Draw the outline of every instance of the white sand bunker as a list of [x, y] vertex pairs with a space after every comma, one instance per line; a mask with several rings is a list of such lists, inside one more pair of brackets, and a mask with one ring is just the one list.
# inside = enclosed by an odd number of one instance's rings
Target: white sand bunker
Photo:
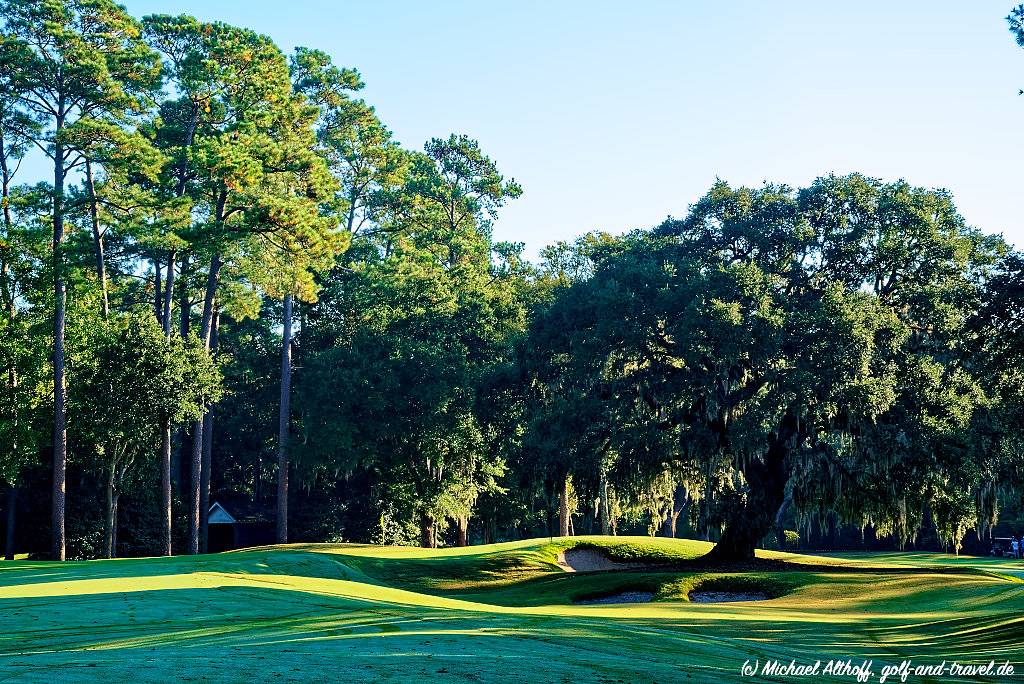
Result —
[[576, 547], [558, 552], [557, 563], [565, 572], [589, 572], [627, 569], [645, 566], [640, 563], [628, 563], [611, 560], [595, 549], [583, 547]]
[[770, 597], [763, 593], [755, 592], [728, 592], [698, 591], [689, 593], [689, 601], [697, 603], [736, 602], [769, 600]]
[[652, 601], [655, 593], [642, 591], [628, 591], [604, 597], [580, 600], [574, 602], [578, 605], [609, 604], [636, 603], [643, 603]]

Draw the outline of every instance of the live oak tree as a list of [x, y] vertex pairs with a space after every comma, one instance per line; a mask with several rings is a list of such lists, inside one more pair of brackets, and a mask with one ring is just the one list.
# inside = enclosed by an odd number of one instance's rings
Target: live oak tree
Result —
[[[968, 325], [971, 332], [972, 366], [986, 389], [988, 401], [973, 415], [968, 430], [962, 430], [962, 460], [953, 474], [974, 479], [983, 474], [987, 486], [977, 492], [977, 501], [985, 507], [980, 516], [964, 516], [966, 525], [975, 527], [980, 534], [990, 534], [999, 517], [1001, 502], [1014, 502], [1024, 481], [1024, 412], [1024, 253], [1010, 252], [1003, 257], [986, 285], [987, 292]], [[970, 514], [974, 509], [969, 503], [965, 507]]]
[[[615, 419], [609, 414], [613, 410], [601, 368], [591, 365], [595, 362], [602, 364], [597, 354], [572, 354], [582, 331], [591, 331], [591, 325], [583, 320], [595, 311], [589, 298], [593, 293], [589, 288], [577, 286], [557, 293], [554, 305], [538, 313], [534, 318], [523, 346], [522, 367], [530, 380], [524, 434], [523, 454], [517, 465], [553, 489], [557, 500], [559, 536], [570, 536], [572, 510], [570, 503], [572, 483], [577, 487], [583, 482], [594, 485], [602, 504], [608, 502], [605, 481]], [[601, 526], [606, 533], [608, 528], [607, 505], [602, 505]], [[601, 473], [601, 484], [590, 482], [593, 473]]]
[[[844, 519], [873, 524], [881, 533], [893, 534], [902, 543], [914, 537], [926, 510], [931, 514], [942, 542], [957, 550], [967, 529], [982, 529], [994, 514], [993, 471], [974, 466], [981, 451], [979, 422], [998, 395], [985, 372], [981, 356], [972, 352], [972, 318], [994, 293], [988, 283], [1006, 247], [1000, 238], [984, 235], [966, 226], [946, 192], [922, 190], [901, 182], [883, 185], [857, 177], [842, 179], [823, 179], [802, 194], [801, 204], [815, 229], [834, 236], [843, 225], [852, 227], [845, 239], [831, 238], [831, 245], [847, 245], [842, 257], [834, 256], [833, 278], [868, 291], [882, 307], [896, 317], [907, 336], [887, 359], [896, 380], [891, 408], [863, 427], [855, 448], [836, 466], [821, 472], [815, 486], [799, 486], [793, 490], [804, 499], [802, 508], [820, 513], [824, 500]], [[813, 481], [813, 470], [797, 485]]]
[[[947, 195], [898, 183], [886, 185], [856, 175], [822, 179], [798, 194], [785, 186], [734, 189], [720, 182], [680, 220], [669, 220], [651, 235], [640, 235], [598, 266], [592, 278], [574, 288], [560, 335], [576, 338], [561, 354], [589, 389], [583, 394], [604, 399], [604, 410], [591, 416], [592, 431], [606, 425], [608, 448], [631, 461], [658, 452], [684, 467], [696, 460], [705, 474], [728, 473], [720, 491], [722, 535], [710, 556], [723, 560], [748, 559], [771, 526], [789, 488], [806, 517], [832, 512], [907, 540], [921, 523], [920, 513], [929, 505], [954, 546], [962, 536], [963, 500], [951, 509], [945, 498], [953, 490], [972, 495], [984, 488], [984, 471], [971, 481], [956, 483], [956, 446], [985, 395], [975, 376], [958, 360], [966, 332], [965, 324], [1002, 246], [964, 226]], [[651, 433], [652, 426], [671, 435], [669, 451]], [[985, 513], [971, 507], [967, 512], [975, 518]]]
[[571, 354], [593, 322], [585, 320], [601, 310], [591, 298], [594, 292], [585, 285], [594, 274], [596, 266], [619, 247], [619, 241], [607, 234], [593, 233], [582, 236], [572, 243], [560, 242], [542, 249], [538, 282], [542, 297], [531, 318], [529, 330], [521, 345], [520, 365], [528, 380], [526, 391], [528, 409], [524, 415], [522, 455], [517, 465], [520, 472], [545, 484], [557, 500], [559, 536], [568, 536], [572, 525], [570, 499], [572, 489], [594, 494], [588, 500], [596, 501], [601, 530], [606, 534], [610, 528], [608, 471], [617, 458], [611, 444], [616, 422], [598, 354]]

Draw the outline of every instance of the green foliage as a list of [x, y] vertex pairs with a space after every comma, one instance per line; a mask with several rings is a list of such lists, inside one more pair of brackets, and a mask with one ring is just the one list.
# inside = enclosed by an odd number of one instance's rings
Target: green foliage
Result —
[[499, 454], [487, 453], [487, 419], [477, 401], [477, 389], [486, 370], [522, 323], [524, 312], [511, 287], [511, 278], [492, 271], [489, 236], [481, 227], [486, 217], [519, 189], [502, 181], [494, 166], [470, 140], [452, 138], [452, 148], [442, 155], [440, 145], [432, 147], [438, 158], [420, 155], [398, 197], [392, 196], [384, 231], [361, 236], [348, 257], [349, 266], [332, 273], [313, 312], [315, 337], [334, 341], [309, 357], [298, 380], [297, 399], [304, 437], [295, 457], [309, 475], [366, 466], [379, 474], [391, 500], [443, 529], [447, 518], [458, 520], [472, 516], [478, 496], [502, 491], [497, 481], [506, 469]]
[[391, 138], [391, 133], [378, 118], [372, 107], [350, 95], [364, 87], [357, 71], [335, 67], [327, 54], [320, 51], [299, 47], [291, 61], [291, 71], [295, 89], [320, 111], [316, 135], [320, 149], [340, 187], [334, 202], [340, 224], [350, 236], [376, 228], [384, 199], [400, 185], [406, 172], [407, 156]]
[[1024, 5], [1018, 5], [1012, 9], [1010, 14], [1006, 18], [1011, 33], [1014, 37], [1019, 46], [1024, 47]]
[[40, 448], [46, 443], [46, 416], [50, 401], [47, 385], [49, 366], [47, 337], [38, 322], [23, 316], [0, 316], [0, 363], [6, 372], [0, 387], [3, 409], [0, 416], [0, 481], [10, 484], [16, 484], [23, 469], [37, 460]]
[[31, 116], [41, 118], [66, 117], [56, 128], [80, 126], [98, 130], [103, 122], [123, 122], [125, 114], [139, 113], [146, 104], [146, 98], [158, 84], [160, 61], [141, 39], [141, 25], [111, 0], [59, 0], [44, 2], [33, 0], [6, 0], [0, 7], [5, 21], [3, 39], [0, 43], [0, 61], [21, 104]]
[[89, 362], [75, 368], [80, 379], [77, 414], [104, 438], [121, 444], [123, 448], [141, 451], [154, 450], [159, 440], [158, 430], [164, 418], [174, 424], [195, 420], [201, 416], [205, 406], [216, 403], [221, 396], [219, 368], [194, 336], [184, 340], [177, 336], [166, 338], [153, 316], [146, 314], [135, 314], [98, 323], [99, 328], [88, 348]]
[[316, 298], [312, 272], [326, 268], [347, 244], [347, 236], [332, 231], [332, 216], [323, 210], [336, 185], [315, 145], [314, 125], [318, 110], [293, 90], [285, 57], [269, 38], [247, 30], [216, 22], [201, 22], [189, 16], [154, 15], [144, 19], [147, 38], [167, 59], [169, 79], [180, 98], [165, 102], [150, 135], [170, 159], [163, 181], [166, 196], [182, 195], [191, 202], [192, 212], [206, 219], [175, 231], [198, 254], [219, 254], [238, 275], [276, 297], [289, 292], [309, 301]]
[[[4, 221], [0, 245], [0, 479], [9, 484], [40, 481], [41, 451], [51, 443], [47, 418], [55, 404], [49, 328], [66, 303], [71, 467], [83, 486], [126, 492], [133, 521], [154, 519], [151, 467], [166, 427], [196, 422], [222, 397], [213, 445], [213, 490], [267, 507], [265, 462], [275, 447], [281, 297], [296, 297], [294, 461], [301, 484], [296, 519], [304, 535], [398, 543], [442, 543], [451, 524], [488, 538], [552, 531], [559, 496], [566, 496], [574, 526], [662, 530], [675, 516], [731, 553], [749, 556], [791, 500], [803, 529], [834, 519], [907, 543], [927, 524], [944, 546], [957, 552], [971, 528], [984, 535], [1024, 481], [1024, 325], [1024, 256], [966, 225], [948, 193], [854, 175], [821, 177], [806, 187], [735, 188], [719, 180], [680, 219], [618, 237], [596, 231], [543, 249], [536, 265], [526, 260], [522, 243], [493, 241], [491, 226], [504, 205], [523, 192], [467, 134], [433, 138], [419, 152], [403, 149], [361, 94], [362, 77], [314, 48], [298, 48], [289, 60], [267, 35], [185, 15], [152, 15], [138, 22], [110, 0], [0, 0], [0, 136]], [[84, 501], [71, 533], [77, 556], [99, 552], [96, 507]], [[14, 174], [32, 146], [53, 161], [53, 182], [14, 186]], [[1010, 31], [1023, 42], [1024, 6], [1009, 15]], [[155, 536], [140, 528], [130, 548], [144, 549]], [[214, 320], [221, 320], [219, 352], [212, 358]], [[175, 430], [175, 452], [187, 447]]]
[[100, 471], [106, 474], [114, 490], [119, 490], [137, 478], [152, 482], [156, 468], [151, 465], [158, 453], [163, 426], [198, 420], [207, 406], [217, 402], [221, 395], [220, 372], [213, 360], [194, 336], [184, 340], [175, 335], [168, 339], [154, 317], [147, 312], [103, 321], [94, 320], [92, 330], [82, 330], [86, 316], [77, 317], [71, 343], [79, 348], [73, 366], [73, 390], [70, 395], [73, 431], [83, 443], [94, 444]]
[[[699, 475], [688, 484], [693, 491], [713, 484], [708, 473], [725, 472], [732, 483], [723, 492], [746, 517], [733, 522], [767, 529], [791, 477], [795, 501], [808, 520], [835, 510], [852, 522], [869, 522], [904, 541], [913, 536], [928, 505], [945, 541], [956, 548], [967, 529], [989, 514], [973, 502], [991, 483], [992, 469], [963, 467], [973, 439], [972, 416], [992, 402], [976, 356], [971, 356], [973, 313], [987, 295], [983, 284], [1006, 247], [965, 227], [947, 194], [853, 176], [823, 178], [798, 193], [784, 186], [734, 189], [719, 181], [683, 220], [669, 220], [652, 233], [626, 237], [593, 266], [593, 274], [563, 288], [533, 323], [527, 343], [527, 367], [538, 391], [529, 437], [541, 473], [556, 466], [590, 473], [602, 462], [619, 479], [647, 471], [650, 482], [670, 465]], [[757, 503], [760, 491], [774, 491], [769, 503]], [[750, 517], [757, 505], [767, 506], [755, 524]], [[770, 475], [770, 468], [785, 469], [785, 475]]]

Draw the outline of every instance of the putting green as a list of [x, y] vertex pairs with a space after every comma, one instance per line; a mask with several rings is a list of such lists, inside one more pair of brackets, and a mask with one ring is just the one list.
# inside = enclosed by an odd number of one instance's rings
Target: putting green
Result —
[[[291, 545], [204, 556], [59, 563], [19, 561], [0, 562], [0, 681], [160, 681], [172, 678], [214, 681], [398, 680], [601, 681], [739, 681], [743, 662], [770, 659], [808, 663], [835, 658], [874, 659], [875, 682], [883, 664], [1007, 660], [1024, 668], [1024, 563], [933, 554], [848, 554], [820, 557], [765, 552], [765, 556], [792, 562], [793, 571], [718, 576], [670, 569], [670, 563], [700, 556], [710, 545], [688, 540], [583, 537], [567, 542], [540, 540], [442, 550], [354, 545]], [[558, 550], [581, 543], [599, 546], [613, 559], [653, 564], [641, 570], [567, 574], [555, 564]], [[722, 590], [721, 584], [764, 589], [776, 599], [754, 602], [703, 604], [687, 602], [686, 593], [695, 586]], [[640, 590], [656, 595], [652, 603], [573, 605], [573, 600]], [[951, 681], [913, 675], [906, 681]]]

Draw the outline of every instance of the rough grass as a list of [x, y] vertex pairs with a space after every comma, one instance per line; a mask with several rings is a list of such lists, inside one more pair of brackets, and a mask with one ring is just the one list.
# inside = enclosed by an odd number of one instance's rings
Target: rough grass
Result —
[[[792, 563], [788, 572], [714, 573], [673, 569], [673, 565], [702, 555], [709, 545], [685, 540], [586, 537], [569, 540], [535, 540], [461, 549], [432, 550], [354, 545], [291, 545], [204, 556], [62, 563], [0, 561], [0, 681], [161, 681], [172, 679], [227, 681], [299, 680], [408, 681], [739, 681], [739, 666], [748, 659], [874, 658], [877, 667], [909, 658], [921, 663], [945, 660], [1024, 660], [1024, 562], [921, 554], [860, 554], [826, 558], [766, 552], [763, 557]], [[617, 560], [646, 564], [641, 570], [565, 574], [555, 563], [559, 549], [586, 544]], [[687, 597], [693, 590], [759, 592], [775, 598], [766, 602], [691, 604]], [[654, 592], [654, 602], [622, 605], [573, 605], [574, 601], [626, 592]]]

